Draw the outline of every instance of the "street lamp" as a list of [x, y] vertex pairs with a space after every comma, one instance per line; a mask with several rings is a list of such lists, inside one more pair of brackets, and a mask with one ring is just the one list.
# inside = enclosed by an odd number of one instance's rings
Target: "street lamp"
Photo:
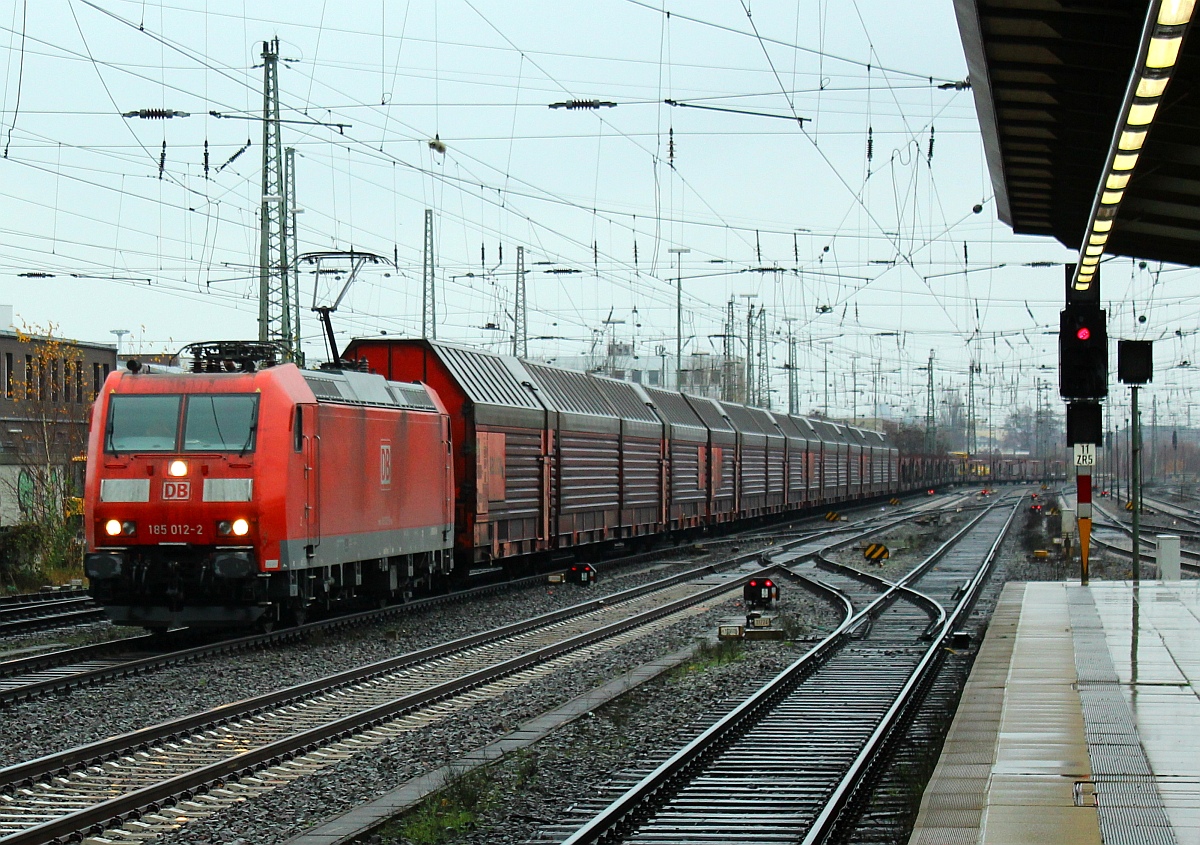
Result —
[[667, 250], [676, 256], [677, 282], [677, 358], [676, 389], [682, 391], [682, 292], [681, 269], [681, 255], [691, 253], [689, 248], [672, 247]]

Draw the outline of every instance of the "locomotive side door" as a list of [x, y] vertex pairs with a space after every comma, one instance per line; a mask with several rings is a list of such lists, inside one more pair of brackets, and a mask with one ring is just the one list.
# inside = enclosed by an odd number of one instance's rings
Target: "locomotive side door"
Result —
[[304, 523], [306, 550], [310, 558], [320, 542], [320, 512], [319, 459], [320, 439], [318, 426], [319, 418], [316, 404], [303, 404], [297, 406], [300, 422], [300, 441], [303, 463], [304, 485]]

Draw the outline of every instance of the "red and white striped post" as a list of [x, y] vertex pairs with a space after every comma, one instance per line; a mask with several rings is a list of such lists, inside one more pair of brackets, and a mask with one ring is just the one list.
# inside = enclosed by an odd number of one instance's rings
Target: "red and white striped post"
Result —
[[1092, 465], [1094, 461], [1094, 444], [1075, 444], [1074, 449], [1077, 480], [1077, 523], [1080, 540], [1081, 566], [1081, 583], [1087, 586], [1089, 578], [1089, 548], [1092, 512]]
[[1077, 467], [1077, 522], [1079, 531], [1081, 559], [1081, 584], [1088, 585], [1089, 544], [1090, 538], [1092, 505], [1091, 498], [1092, 488], [1091, 467]]

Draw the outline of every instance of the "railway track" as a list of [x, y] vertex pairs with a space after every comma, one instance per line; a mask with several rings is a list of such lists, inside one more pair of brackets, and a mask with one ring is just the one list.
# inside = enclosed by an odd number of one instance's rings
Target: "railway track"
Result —
[[[0, 706], [32, 700], [51, 693], [63, 693], [119, 678], [144, 674], [166, 667], [190, 663], [211, 657], [268, 648], [304, 640], [317, 633], [352, 629], [447, 603], [468, 602], [482, 595], [544, 585], [546, 576], [532, 576], [501, 583], [484, 585], [441, 596], [423, 598], [400, 605], [343, 615], [294, 627], [249, 635], [206, 640], [203, 633], [180, 629], [163, 634], [143, 635], [16, 658], [0, 663]], [[699, 572], [736, 564], [747, 558], [743, 555], [736, 555], [728, 560], [707, 564], [694, 571]]]
[[[587, 659], [590, 650], [611, 648], [703, 610], [723, 597], [739, 595], [743, 580], [765, 570], [756, 565], [732, 573], [710, 573], [699, 582], [679, 576], [535, 619], [133, 733], [0, 770], [0, 840], [9, 845], [36, 843], [97, 833], [115, 822], [136, 826], [144, 836], [147, 828], [174, 829], [185, 819], [210, 812], [223, 799], [236, 800], [376, 745], [395, 735], [555, 671], [565, 663]], [[790, 545], [814, 550], [830, 543], [825, 536]]]
[[70, 598], [83, 598], [88, 596], [87, 590], [80, 588], [59, 588], [57, 589], [48, 589], [33, 593], [26, 593], [0, 596], [0, 609], [19, 605], [34, 604]]
[[[930, 682], [947, 641], [979, 589], [1017, 510], [1010, 502], [983, 511], [918, 568], [892, 585], [874, 576], [822, 561], [819, 575], [810, 565], [790, 567], [796, 574], [812, 578], [837, 591], [846, 607], [846, 619], [831, 636], [563, 839], [564, 845], [600, 842], [660, 843], [729, 842], [825, 842], [846, 824], [887, 743]], [[800, 555], [789, 553], [772, 557], [779, 564], [794, 563]], [[548, 829], [546, 836], [570, 832]]]
[[36, 600], [28, 599], [0, 604], [0, 636], [5, 636], [105, 619], [105, 613], [85, 594], [81, 596], [74, 594], [64, 597], [59, 593], [47, 593], [51, 598]]
[[[1144, 507], [1169, 517], [1174, 521], [1181, 522], [1186, 526], [1185, 530], [1194, 534], [1200, 532], [1200, 515], [1194, 510], [1156, 498], [1143, 495], [1142, 499]], [[1170, 530], [1176, 530], [1173, 525]]]
[[[1104, 526], [1116, 530], [1129, 539], [1129, 546], [1115, 543], [1093, 532], [1092, 542], [1124, 556], [1132, 557], [1132, 529], [1130, 525], [1119, 519], [1105, 508], [1093, 504], [1093, 511], [1104, 518]], [[1180, 561], [1181, 571], [1200, 577], [1200, 552], [1184, 549], [1180, 549]], [[1141, 553], [1148, 560], [1156, 563], [1157, 553], [1157, 542], [1152, 538], [1144, 534], [1141, 538]]]
[[[443, 602], [469, 601], [478, 595], [545, 583], [543, 575], [495, 584], [488, 584], [447, 595], [421, 599], [401, 605], [315, 621], [298, 627], [207, 642], [192, 632], [176, 631], [155, 637], [139, 636], [0, 661], [0, 706], [31, 700], [52, 693], [62, 693], [119, 678], [148, 673], [164, 667], [185, 664], [213, 656], [265, 648], [303, 639], [318, 631], [340, 630], [369, 624]], [[858, 522], [827, 528], [793, 528], [786, 532], [786, 539], [797, 540], [834, 536], [841, 532], [856, 530], [859, 525], [874, 525], [881, 519], [876, 514]], [[961, 506], [959, 500], [951, 498], [948, 504], [945, 500], [918, 500], [915, 506], [886, 514], [883, 521], [894, 520], [913, 510], [937, 509]], [[748, 557], [736, 554], [724, 561], [706, 564], [704, 568], [737, 565]], [[631, 556], [624, 564], [659, 557], [658, 551]]]

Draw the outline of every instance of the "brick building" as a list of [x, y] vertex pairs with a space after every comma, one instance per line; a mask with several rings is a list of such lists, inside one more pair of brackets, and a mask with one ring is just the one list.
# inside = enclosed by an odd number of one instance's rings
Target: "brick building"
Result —
[[22, 334], [9, 327], [11, 316], [10, 312], [0, 316], [0, 374], [0, 525], [10, 525], [20, 520], [28, 496], [33, 495], [32, 474], [24, 469], [31, 459], [31, 442], [48, 449], [67, 477], [82, 474], [82, 464], [71, 461], [85, 442], [87, 423], [92, 403], [107, 376], [117, 364], [115, 344], [90, 343]]

